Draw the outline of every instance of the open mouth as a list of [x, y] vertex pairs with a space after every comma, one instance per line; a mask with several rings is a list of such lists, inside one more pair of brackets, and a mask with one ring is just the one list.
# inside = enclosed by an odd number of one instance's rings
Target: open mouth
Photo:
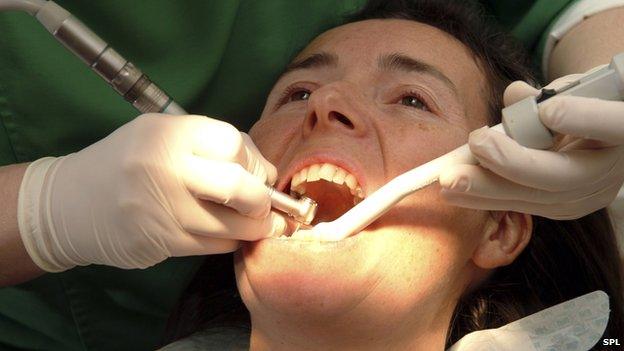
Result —
[[294, 196], [306, 196], [317, 202], [318, 206], [317, 214], [312, 225], [322, 222], [329, 222], [335, 220], [365, 198], [364, 193], [356, 177], [341, 167], [328, 163], [320, 163], [310, 165], [295, 173], [290, 181], [290, 194]]

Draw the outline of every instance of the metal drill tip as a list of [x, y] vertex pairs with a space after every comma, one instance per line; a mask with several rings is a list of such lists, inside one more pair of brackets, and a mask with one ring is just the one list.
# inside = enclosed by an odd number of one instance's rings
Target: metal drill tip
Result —
[[272, 207], [285, 213], [299, 222], [305, 224], [310, 224], [316, 215], [317, 207], [316, 202], [309, 198], [305, 197], [301, 197], [300, 199], [296, 199], [284, 193], [278, 191], [273, 188], [269, 188], [269, 193], [271, 200]]
[[299, 199], [300, 203], [300, 219], [299, 221], [307, 225], [311, 224], [317, 212], [318, 204], [313, 200], [307, 197], [303, 197]]

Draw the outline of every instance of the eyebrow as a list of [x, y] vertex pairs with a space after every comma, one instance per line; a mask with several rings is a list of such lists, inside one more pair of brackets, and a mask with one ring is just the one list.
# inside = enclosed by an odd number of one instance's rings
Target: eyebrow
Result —
[[[378, 60], [378, 65], [380, 69], [390, 71], [414, 72], [427, 74], [437, 79], [450, 88], [455, 95], [458, 95], [456, 85], [443, 73], [435, 67], [429, 64], [401, 53], [393, 53], [382, 55]], [[287, 66], [278, 79], [280, 79], [289, 73], [299, 70], [308, 69], [316, 69], [326, 67], [336, 67], [338, 64], [338, 56], [332, 53], [320, 52], [292, 62]]]
[[394, 53], [390, 54], [384, 55], [379, 58], [378, 63], [379, 67], [384, 70], [393, 71], [414, 72], [427, 74], [439, 80], [450, 88], [456, 96], [457, 94], [457, 88], [453, 82], [443, 73], [435, 67], [427, 63], [413, 58], [401, 53]]
[[297, 70], [317, 68], [326, 67], [334, 67], [338, 65], [338, 57], [337, 55], [325, 52], [320, 52], [309, 56], [303, 59], [293, 61], [288, 65], [281, 75], [281, 77], [293, 71]]

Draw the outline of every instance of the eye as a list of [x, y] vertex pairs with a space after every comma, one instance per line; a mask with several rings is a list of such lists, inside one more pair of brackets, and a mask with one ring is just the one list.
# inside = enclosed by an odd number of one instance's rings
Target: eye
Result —
[[311, 93], [309, 91], [305, 90], [297, 90], [291, 93], [290, 93], [288, 101], [297, 101], [308, 100], [310, 96]]
[[276, 104], [276, 109], [291, 102], [306, 101], [310, 98], [311, 92], [312, 91], [299, 85], [294, 85], [286, 88], [280, 95], [277, 103]]
[[412, 107], [423, 110], [424, 111], [429, 111], [429, 109], [425, 103], [418, 96], [412, 95], [408, 95], [401, 98], [401, 104], [407, 106]]

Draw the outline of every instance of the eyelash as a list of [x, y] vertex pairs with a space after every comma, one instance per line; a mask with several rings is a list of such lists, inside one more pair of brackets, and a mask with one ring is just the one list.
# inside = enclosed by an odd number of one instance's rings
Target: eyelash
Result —
[[[289, 103], [294, 93], [305, 92], [310, 95], [313, 92], [309, 89], [305, 88], [298, 85], [294, 85], [286, 88], [281, 94], [278, 100], [277, 107], [279, 107]], [[422, 93], [414, 90], [409, 90], [401, 94], [397, 103], [401, 103], [404, 98], [412, 96], [416, 98], [423, 105], [424, 109], [420, 109], [421, 111], [428, 112], [433, 112], [431, 105], [427, 102], [427, 98], [424, 97]], [[416, 108], [415, 107], [404, 105], [403, 106], [407, 107]], [[300, 101], [306, 101], [304, 100], [297, 100]]]
[[288, 101], [291, 99], [293, 94], [299, 92], [306, 92], [311, 95], [311, 90], [300, 86], [294, 85], [295, 86], [290, 86], [285, 89], [281, 94], [278, 101], [278, 106], [281, 106], [291, 101]]
[[[420, 92], [412, 90], [409, 90], [401, 95], [398, 101], [400, 104], [404, 98], [412, 96], [414, 97], [423, 105], [424, 109], [424, 110], [421, 111], [429, 112], [433, 111], [426, 99]], [[412, 106], [403, 105], [406, 107], [410, 107]]]

